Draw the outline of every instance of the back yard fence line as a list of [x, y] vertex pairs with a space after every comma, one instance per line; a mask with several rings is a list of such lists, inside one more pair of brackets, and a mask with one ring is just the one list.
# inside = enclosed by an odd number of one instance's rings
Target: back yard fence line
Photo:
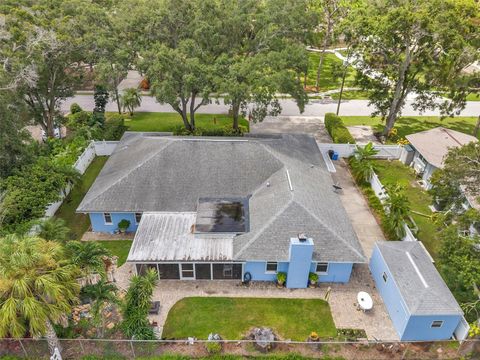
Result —
[[[296, 353], [309, 357], [320, 357], [326, 356], [350, 359], [456, 359], [480, 354], [480, 340], [466, 340], [460, 343], [456, 341], [422, 342], [381, 342], [364, 340], [366, 341], [328, 341], [312, 342], [278, 341], [271, 342], [271, 354]], [[193, 357], [208, 356], [205, 346], [206, 340], [163, 340], [141, 341], [137, 340], [81, 339], [60, 339], [62, 359], [79, 359], [85, 356], [93, 356], [113, 359], [146, 357], [170, 354], [188, 355]], [[43, 339], [0, 339], [0, 356], [14, 356], [31, 359], [41, 359], [50, 357], [47, 341]], [[260, 355], [253, 340], [222, 340], [222, 353], [244, 356]]]
[[[118, 141], [92, 141], [78, 158], [73, 167], [77, 170], [83, 175], [96, 156], [109, 156], [114, 150], [118, 143]], [[62, 204], [66, 196], [70, 193], [71, 189], [71, 185], [68, 185], [64, 190], [60, 192], [60, 200], [51, 204], [46, 208], [44, 217], [48, 218], [53, 216]]]

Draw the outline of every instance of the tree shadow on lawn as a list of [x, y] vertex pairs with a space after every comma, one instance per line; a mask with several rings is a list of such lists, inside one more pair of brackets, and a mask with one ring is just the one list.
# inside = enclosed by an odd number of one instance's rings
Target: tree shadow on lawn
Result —
[[[398, 130], [397, 134], [399, 138], [403, 138], [407, 135], [439, 127], [443, 127], [465, 133], [466, 134], [472, 134], [474, 129], [475, 124], [464, 120], [460, 120], [456, 118], [447, 118], [443, 120], [439, 118], [421, 119], [414, 117], [401, 117], [396, 123], [394, 127]], [[381, 132], [384, 127], [384, 122], [377, 124], [373, 127], [375, 132]]]

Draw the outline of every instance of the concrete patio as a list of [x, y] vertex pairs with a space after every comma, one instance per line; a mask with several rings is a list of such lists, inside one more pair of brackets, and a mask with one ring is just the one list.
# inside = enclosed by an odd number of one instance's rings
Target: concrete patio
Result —
[[[374, 287], [367, 265], [355, 265], [349, 284], [321, 284], [318, 288], [296, 289], [278, 289], [272, 282], [253, 282], [247, 287], [236, 281], [205, 281], [199, 280], [191, 281], [164, 280], [159, 282], [154, 292], [153, 300], [160, 301], [161, 305], [159, 315], [149, 315], [150, 321], [157, 322], [160, 335], [169, 312], [173, 305], [183, 298], [200, 296], [209, 297], [242, 297], [324, 299], [328, 291], [330, 292], [328, 299], [331, 308], [333, 319], [337, 328], [348, 328], [365, 329], [368, 339], [399, 340], [381, 299]], [[365, 312], [357, 310], [356, 299], [359, 291], [367, 291], [372, 297], [375, 306], [371, 311]], [[124, 289], [128, 288], [128, 279], [133, 273], [133, 269], [130, 264], [126, 264], [117, 271], [118, 286]]]

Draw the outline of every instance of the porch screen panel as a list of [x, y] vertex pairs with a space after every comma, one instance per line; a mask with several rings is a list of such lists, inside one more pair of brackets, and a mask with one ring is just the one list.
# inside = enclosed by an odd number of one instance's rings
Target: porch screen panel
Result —
[[203, 279], [210, 280], [211, 278], [211, 264], [209, 263], [206, 264], [198, 263], [196, 264], [195, 265], [195, 269], [196, 279]]
[[232, 279], [241, 279], [242, 277], [242, 265], [240, 264], [235, 264], [229, 263], [231, 264], [213, 264], [213, 279], [223, 279], [227, 280]]
[[179, 265], [177, 264], [163, 264], [159, 263], [158, 266], [160, 274], [160, 279], [180, 279]]
[[146, 275], [148, 269], [153, 269], [157, 272], [158, 272], [156, 264], [136, 264], [137, 269], [137, 273], [140, 275]]

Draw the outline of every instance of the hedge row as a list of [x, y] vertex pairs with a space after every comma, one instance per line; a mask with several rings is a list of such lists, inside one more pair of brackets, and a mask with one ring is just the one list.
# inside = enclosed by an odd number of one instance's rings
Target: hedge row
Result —
[[179, 125], [174, 129], [173, 134], [179, 136], [222, 136], [226, 137], [235, 136], [241, 136], [248, 131], [246, 127], [239, 125], [238, 131], [236, 131], [230, 126], [211, 128], [206, 129], [197, 127], [194, 131], [190, 131], [186, 129], [183, 125]]
[[355, 140], [350, 133], [343, 123], [340, 117], [332, 113], [326, 113], [325, 116], [325, 126], [332, 139], [334, 143], [347, 143], [354, 144]]

